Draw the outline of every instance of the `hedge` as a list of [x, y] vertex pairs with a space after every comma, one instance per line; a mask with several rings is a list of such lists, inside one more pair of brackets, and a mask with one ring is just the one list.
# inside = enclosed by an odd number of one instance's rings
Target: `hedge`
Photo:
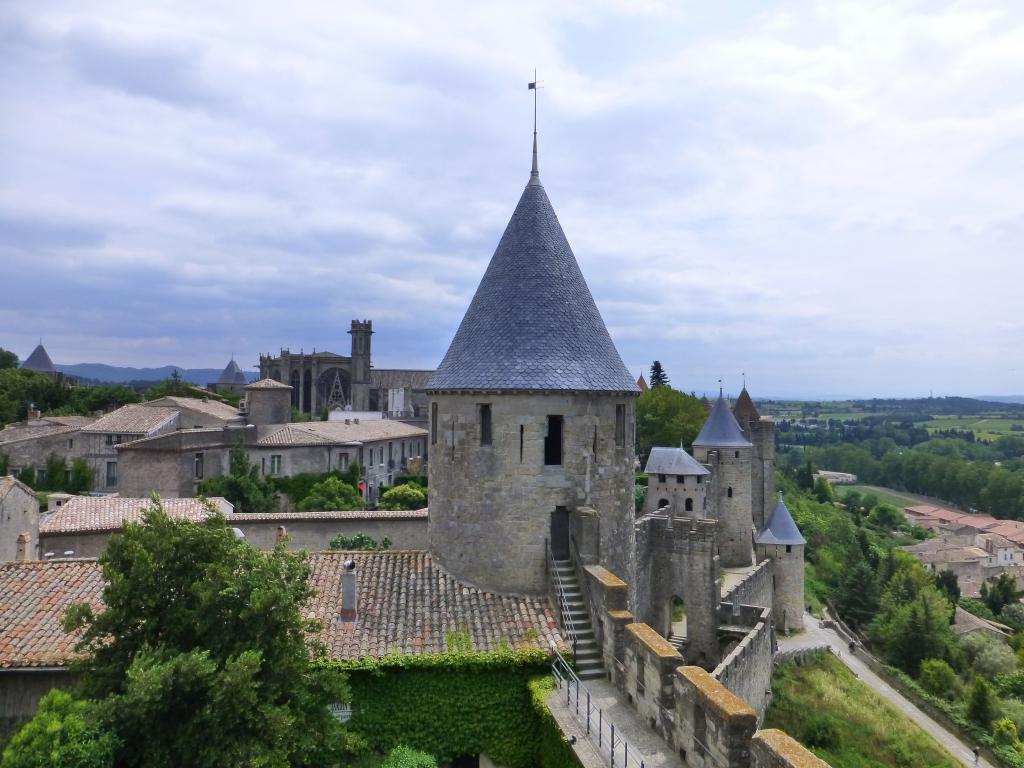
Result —
[[489, 653], [456, 652], [407, 656], [392, 655], [379, 659], [336, 663], [348, 673], [353, 696], [350, 729], [365, 739], [373, 750], [385, 753], [401, 744], [434, 755], [442, 764], [462, 755], [486, 754], [497, 763], [512, 768], [572, 768], [578, 765], [543, 701], [545, 685], [550, 692], [553, 682], [543, 682], [550, 669], [550, 656], [538, 649], [515, 651], [507, 649]]

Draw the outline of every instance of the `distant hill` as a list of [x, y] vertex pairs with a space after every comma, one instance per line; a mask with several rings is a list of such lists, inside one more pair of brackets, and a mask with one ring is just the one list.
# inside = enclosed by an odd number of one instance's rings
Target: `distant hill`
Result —
[[995, 396], [992, 395], [988, 396], [979, 396], [978, 399], [986, 401], [995, 402], [1019, 404], [1024, 404], [1024, 395], [1015, 395]]
[[[105, 383], [113, 383], [128, 384], [134, 382], [159, 381], [168, 378], [177, 370], [185, 381], [200, 385], [216, 382], [223, 369], [186, 369], [171, 365], [154, 368], [119, 367], [96, 363], [82, 363], [70, 365], [55, 365], [59, 371], [83, 380]], [[254, 372], [244, 372], [249, 381], [255, 381], [259, 375]]]

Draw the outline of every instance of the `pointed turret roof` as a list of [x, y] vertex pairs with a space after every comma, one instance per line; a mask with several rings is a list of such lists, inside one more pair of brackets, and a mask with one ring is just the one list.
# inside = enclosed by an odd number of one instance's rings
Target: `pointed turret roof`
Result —
[[248, 382], [245, 376], [235, 361], [232, 358], [219, 377], [217, 384], [224, 385], [244, 385]]
[[746, 420], [757, 421], [760, 419], [760, 415], [756, 407], [745, 386], [744, 386], [733, 407], [732, 412], [738, 420]]
[[710, 474], [709, 470], [701, 464], [682, 448], [654, 447], [651, 452], [644, 471], [649, 474], [681, 475], [688, 476], [702, 476]]
[[755, 536], [755, 543], [767, 545], [804, 545], [806, 541], [799, 530], [780, 493], [777, 505], [769, 517], [766, 526]]
[[638, 388], [642, 391], [648, 391], [649, 387], [642, 372], [636, 382]]
[[448, 351], [429, 383], [429, 390], [561, 390], [635, 393], [640, 391], [613, 343], [533, 164], [534, 169]]
[[43, 346], [41, 341], [25, 361], [21, 364], [20, 368], [31, 370], [42, 373], [55, 373], [56, 371], [51, 359]]
[[750, 447], [751, 443], [747, 440], [734, 415], [729, 409], [721, 390], [718, 399], [714, 405], [700, 433], [693, 443], [694, 446], [711, 447]]

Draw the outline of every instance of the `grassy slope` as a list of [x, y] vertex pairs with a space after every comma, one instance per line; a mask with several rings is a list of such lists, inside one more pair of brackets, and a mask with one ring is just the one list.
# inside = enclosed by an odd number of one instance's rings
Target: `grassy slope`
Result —
[[[876, 486], [868, 486], [867, 485], [845, 485], [835, 486], [836, 493], [841, 497], [847, 490], [856, 491], [862, 494], [870, 494], [876, 496], [880, 502], [890, 504], [901, 510], [907, 506], [914, 506], [928, 503], [924, 497]], [[950, 505], [942, 504], [947, 507]]]
[[960, 768], [960, 764], [931, 737], [860, 682], [843, 664], [829, 654], [804, 667], [785, 665], [775, 672], [772, 683], [773, 696], [764, 727], [781, 728], [799, 740], [834, 768], [878, 768], [893, 766], [904, 768]]

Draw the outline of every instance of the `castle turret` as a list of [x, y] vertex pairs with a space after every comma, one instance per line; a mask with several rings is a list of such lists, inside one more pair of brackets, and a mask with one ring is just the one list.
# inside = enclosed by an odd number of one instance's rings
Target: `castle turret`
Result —
[[288, 423], [290, 419], [292, 400], [292, 387], [267, 378], [255, 382], [244, 387], [246, 404], [245, 413], [248, 423], [258, 426], [270, 424], [281, 424]]
[[774, 506], [775, 496], [774, 471], [775, 467], [775, 425], [773, 420], [760, 415], [745, 386], [733, 406], [733, 413], [753, 447], [751, 489], [752, 511], [754, 525], [758, 530], [763, 527]]
[[804, 549], [806, 542], [784, 502], [781, 494], [765, 525], [755, 537], [758, 561], [770, 557], [774, 562], [773, 593], [773, 616], [777, 631], [787, 633], [801, 630], [804, 610]]
[[41, 342], [40, 342], [28, 357], [21, 363], [20, 368], [37, 372], [53, 375], [57, 373], [50, 357]]
[[368, 320], [360, 321], [352, 319], [350, 332], [351, 338], [351, 406], [354, 411], [370, 411], [370, 375], [371, 359], [372, 321]]
[[707, 468], [693, 458], [682, 448], [655, 447], [651, 451], [645, 470], [648, 476], [648, 489], [643, 510], [645, 514], [653, 512], [666, 506], [671, 506], [673, 516], [680, 517], [700, 518], [707, 517], [706, 495], [710, 473]]
[[635, 402], [639, 389], [616, 350], [536, 171], [536, 141], [532, 174], [445, 357], [430, 381], [430, 549], [440, 563], [457, 578], [491, 591], [539, 594], [545, 591], [545, 543], [549, 541], [556, 558], [569, 557], [569, 511], [584, 504], [598, 510], [601, 563], [630, 582], [635, 555], [633, 488]]
[[743, 433], [721, 392], [693, 446], [695, 458], [710, 468], [712, 475], [712, 488], [708, 500], [711, 516], [719, 521], [721, 534], [719, 544], [722, 567], [743, 567], [752, 564], [752, 547], [753, 525], [751, 491], [753, 446]]

